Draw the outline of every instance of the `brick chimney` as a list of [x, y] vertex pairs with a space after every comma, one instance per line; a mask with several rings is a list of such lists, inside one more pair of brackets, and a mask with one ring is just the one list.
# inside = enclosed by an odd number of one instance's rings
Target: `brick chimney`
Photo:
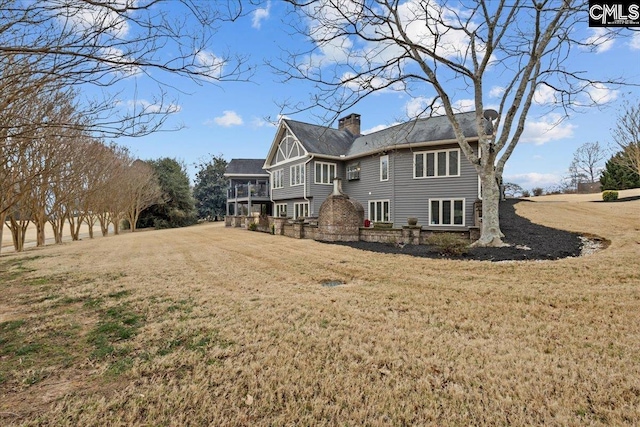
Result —
[[346, 130], [354, 136], [360, 136], [360, 115], [353, 113], [349, 115], [340, 119], [338, 123], [338, 130]]

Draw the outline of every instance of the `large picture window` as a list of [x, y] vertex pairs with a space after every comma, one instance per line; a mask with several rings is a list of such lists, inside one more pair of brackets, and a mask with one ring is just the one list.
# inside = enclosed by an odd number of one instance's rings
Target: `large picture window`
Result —
[[305, 182], [305, 164], [299, 164], [297, 165], [291, 166], [290, 171], [291, 172], [290, 177], [290, 186], [303, 185]]
[[390, 222], [390, 200], [373, 200], [369, 202], [369, 206], [368, 219], [373, 222]]
[[279, 170], [275, 170], [272, 174], [272, 180], [271, 185], [272, 189], [276, 189], [283, 188], [283, 177], [284, 173], [283, 169], [277, 169]]
[[445, 150], [414, 153], [414, 178], [443, 177], [460, 176], [460, 149]]
[[336, 176], [336, 164], [330, 163], [321, 162], [315, 161], [315, 173], [314, 180], [315, 184], [332, 184], [333, 180]]
[[309, 203], [307, 202], [297, 202], [299, 203], [294, 203], [294, 214], [293, 219], [308, 217], [309, 215]]
[[440, 226], [447, 225], [464, 226], [464, 206], [465, 204], [464, 199], [430, 199], [429, 203], [430, 209], [430, 225]]

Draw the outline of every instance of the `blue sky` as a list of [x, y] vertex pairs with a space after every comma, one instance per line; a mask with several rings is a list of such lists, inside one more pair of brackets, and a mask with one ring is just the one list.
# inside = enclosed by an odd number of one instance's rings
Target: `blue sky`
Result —
[[[190, 176], [196, 176], [194, 164], [220, 153], [227, 160], [234, 158], [265, 158], [274, 137], [276, 122], [281, 111], [279, 106], [285, 101], [307, 101], [314, 88], [308, 83], [296, 81], [286, 83], [265, 64], [282, 56], [282, 49], [297, 49], [305, 43], [300, 36], [293, 35], [283, 3], [272, 1], [250, 15], [232, 24], [222, 26], [210, 48], [214, 56], [229, 51], [248, 55], [250, 62], [257, 67], [251, 82], [231, 82], [199, 85], [185, 79], [169, 78], [169, 82], [181, 90], [177, 104], [179, 111], [168, 120], [166, 128], [184, 125], [183, 129], [176, 132], [161, 132], [140, 138], [122, 139], [115, 141], [130, 148], [133, 154], [144, 160], [170, 156], [184, 161], [188, 165]], [[571, 116], [556, 126], [557, 113], [537, 106], [532, 108], [523, 138], [508, 162], [504, 174], [505, 181], [517, 183], [528, 189], [538, 186], [545, 188], [558, 184], [565, 175], [574, 151], [584, 143], [598, 141], [606, 147], [612, 144], [610, 133], [624, 100], [640, 102], [640, 87], [611, 88], [604, 87], [597, 93], [603, 105]], [[596, 74], [606, 71], [624, 74], [629, 82], [640, 85], [640, 33], [627, 31], [627, 37], [600, 45], [595, 52], [574, 49], [570, 61], [570, 67]], [[406, 118], [421, 101], [418, 97], [410, 98], [405, 94], [386, 91], [367, 98], [344, 114], [357, 113], [361, 115], [363, 132], [381, 128]], [[151, 92], [146, 93], [149, 78], [141, 75], [127, 79], [125, 84], [136, 85], [140, 99], [151, 99]], [[289, 116], [296, 120], [322, 124], [316, 116], [322, 112], [312, 111]], [[598, 34], [584, 23], [584, 39]], [[433, 90], [425, 89], [424, 99], [434, 95]], [[456, 101], [463, 103], [470, 96], [460, 96]], [[500, 83], [488, 81], [489, 85], [498, 87]], [[491, 105], [491, 99], [485, 99], [485, 105]]]

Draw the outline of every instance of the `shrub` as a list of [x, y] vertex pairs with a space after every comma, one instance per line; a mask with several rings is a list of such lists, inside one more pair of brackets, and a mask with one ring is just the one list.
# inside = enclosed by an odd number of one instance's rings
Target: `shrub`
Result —
[[427, 243], [435, 247], [442, 256], [458, 256], [467, 253], [468, 251], [469, 242], [458, 235], [451, 233], [435, 233], [427, 237]]
[[529, 191], [528, 190], [524, 190], [522, 193], [522, 197], [530, 197], [531, 195]]
[[544, 190], [542, 188], [538, 187], [537, 187], [533, 189], [532, 188], [532, 192], [533, 196], [541, 196], [543, 194]]
[[250, 222], [248, 229], [251, 231], [256, 231], [257, 229], [257, 224], [253, 222], [251, 224]]
[[608, 190], [602, 193], [602, 197], [603, 201], [607, 202], [611, 202], [617, 200], [618, 198], [618, 191]]

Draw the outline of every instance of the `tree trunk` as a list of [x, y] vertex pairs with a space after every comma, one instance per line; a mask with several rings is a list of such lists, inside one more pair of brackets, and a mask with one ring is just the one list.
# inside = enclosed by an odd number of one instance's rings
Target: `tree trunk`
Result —
[[30, 220], [16, 220], [12, 215], [10, 218], [10, 225], [9, 227], [11, 231], [14, 248], [16, 252], [21, 252], [24, 250], [24, 246], [26, 235], [26, 231], [28, 227]]
[[114, 227], [114, 235], [118, 235], [119, 233], [119, 227], [120, 217], [117, 215], [112, 215], [111, 217], [111, 221]]
[[2, 251], [2, 241], [4, 229], [5, 222], [7, 214], [7, 213], [5, 210], [4, 212], [0, 212], [0, 255]]
[[86, 223], [88, 227], [89, 238], [93, 240], [94, 236], [93, 228], [95, 224], [97, 219], [95, 215], [91, 213], [90, 213], [85, 216], [84, 220]]
[[61, 244], [63, 241], [63, 231], [66, 218], [65, 214], [53, 218], [49, 220], [50, 223], [53, 229], [54, 236], [56, 244]]
[[106, 237], [108, 234], [109, 225], [111, 221], [111, 219], [108, 213], [101, 213], [97, 215], [99, 223], [100, 223], [101, 232], [103, 237]]
[[482, 220], [480, 237], [478, 241], [474, 242], [472, 246], [477, 247], [496, 247], [509, 246], [502, 241], [504, 234], [500, 231], [499, 218], [499, 212], [500, 190], [493, 165], [489, 164], [483, 168], [481, 175], [482, 195]]
[[36, 238], [37, 246], [40, 247], [45, 245], [46, 238], [45, 231], [45, 227], [46, 221], [43, 216], [37, 216], [34, 218], [34, 222], [36, 227]]
[[70, 227], [70, 231], [71, 235], [73, 241], [79, 241], [79, 235], [81, 226], [84, 221], [84, 216], [80, 214], [76, 216], [70, 214], [67, 219]]

